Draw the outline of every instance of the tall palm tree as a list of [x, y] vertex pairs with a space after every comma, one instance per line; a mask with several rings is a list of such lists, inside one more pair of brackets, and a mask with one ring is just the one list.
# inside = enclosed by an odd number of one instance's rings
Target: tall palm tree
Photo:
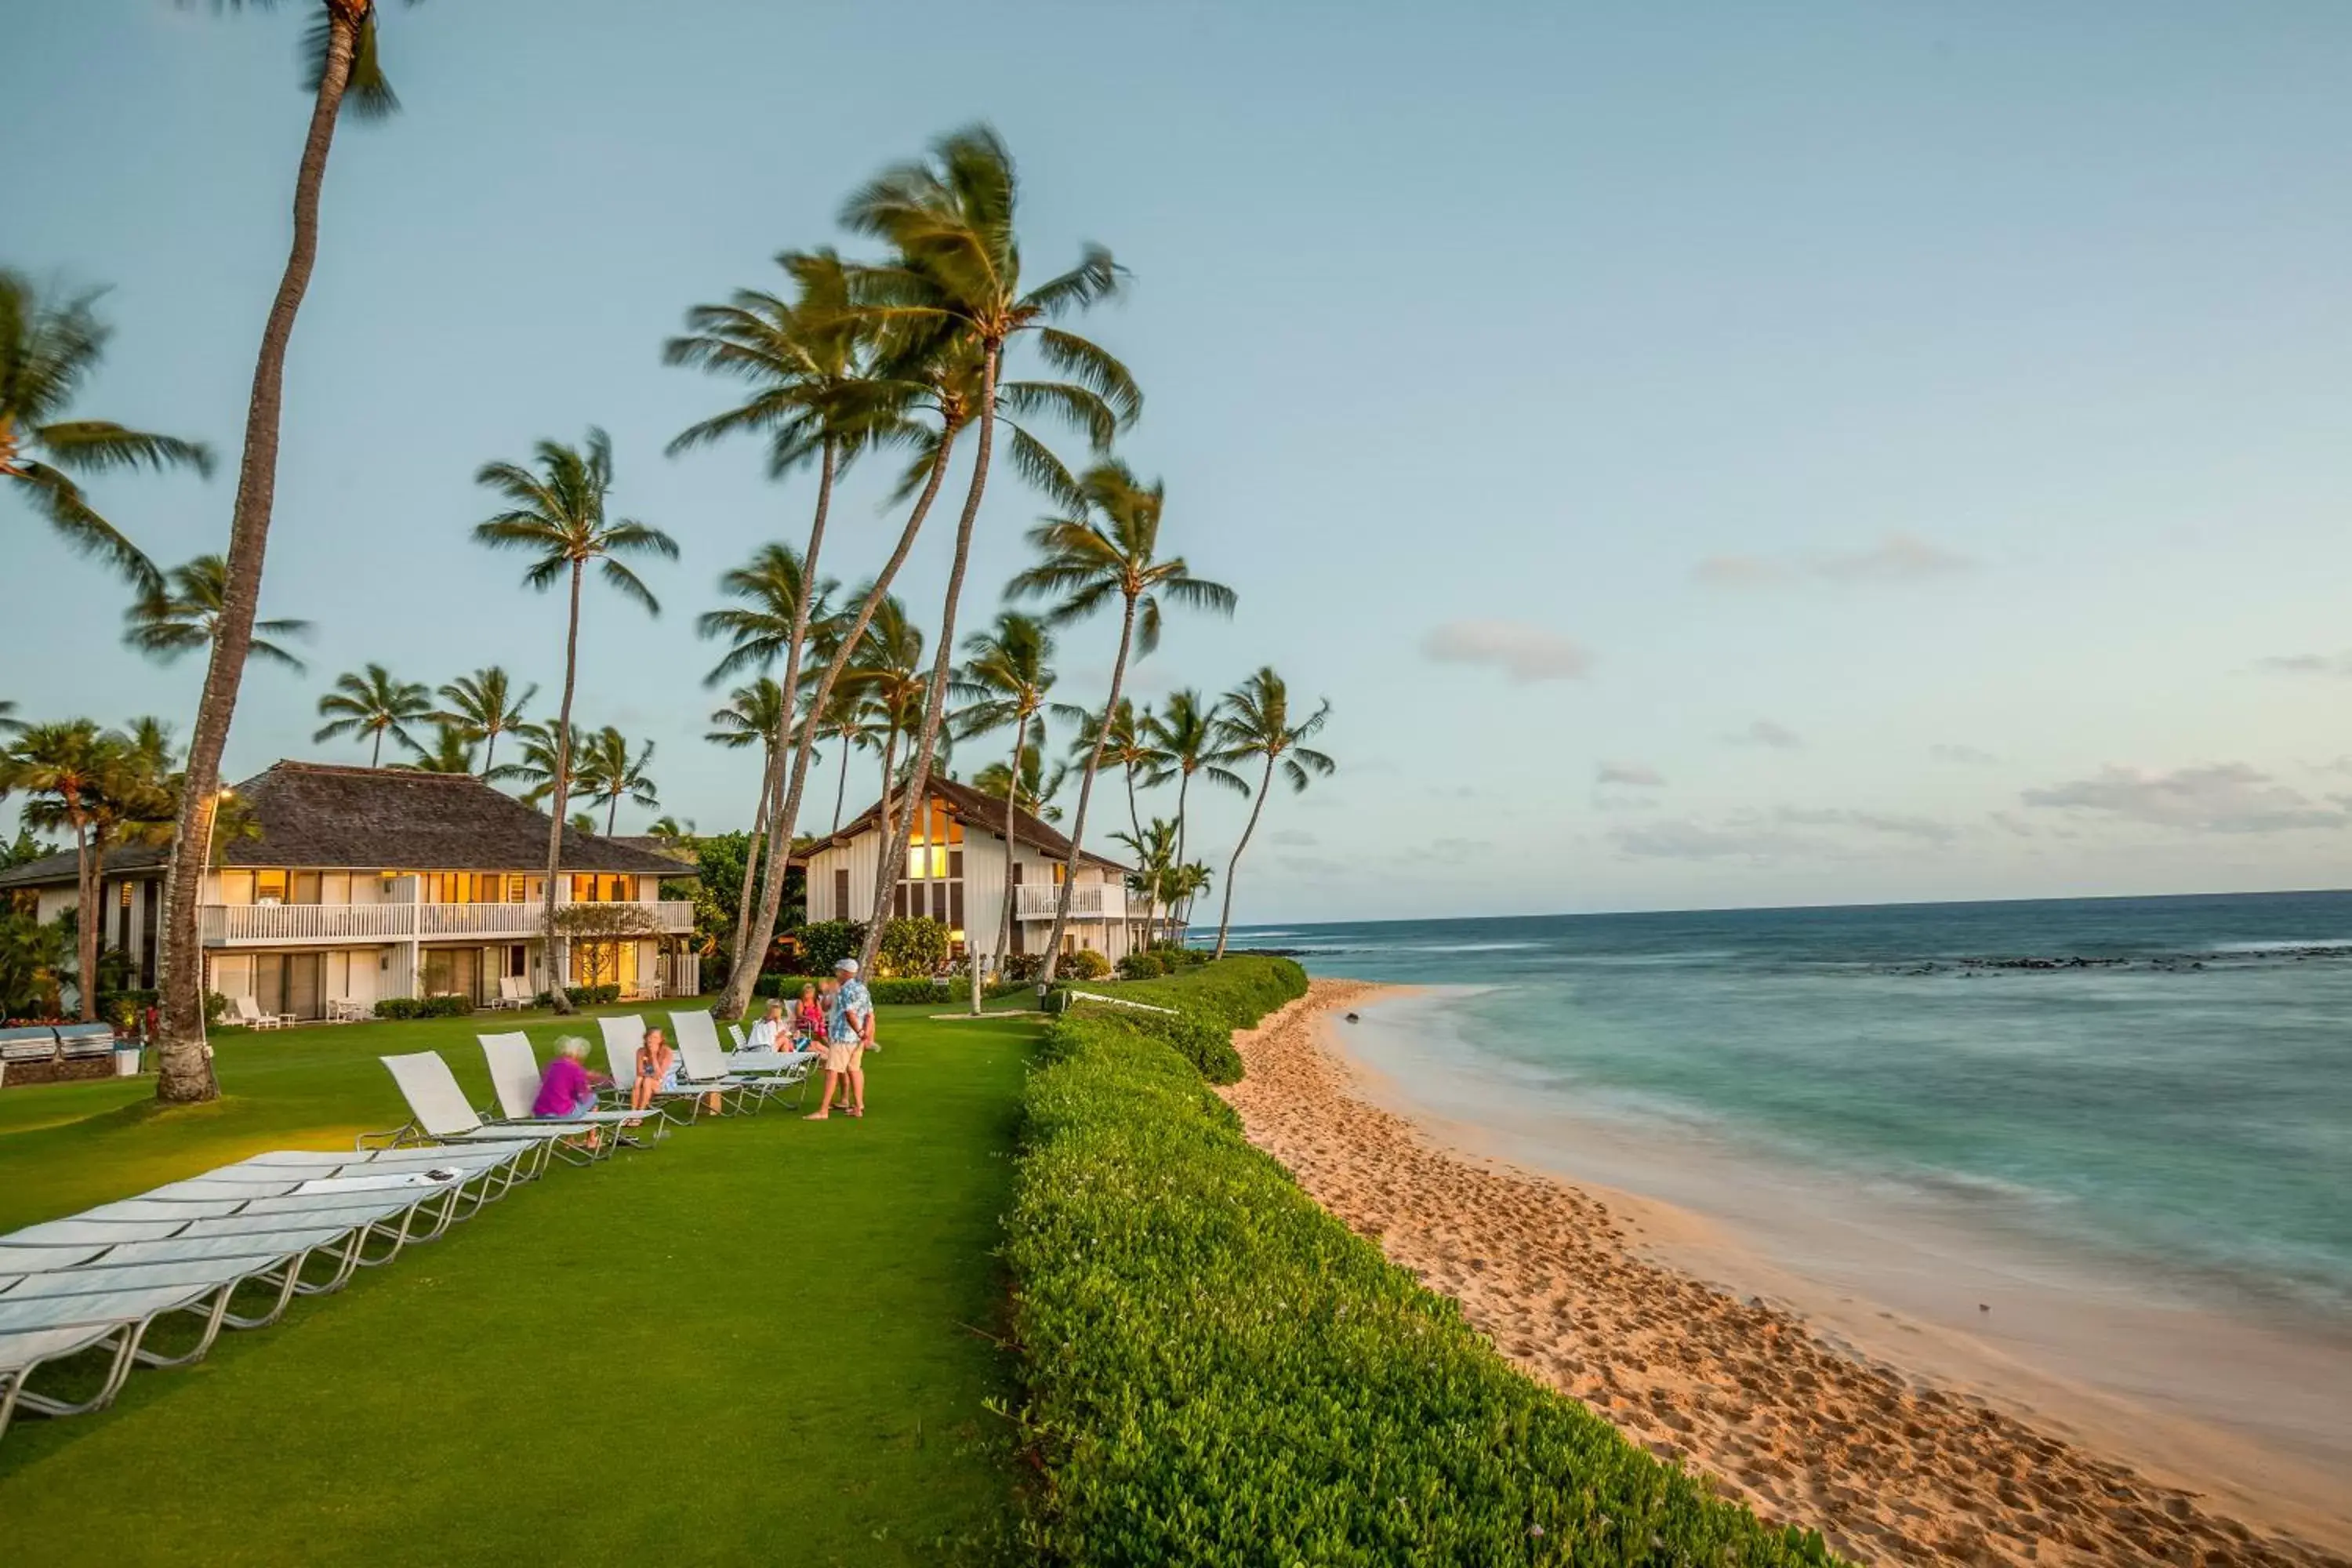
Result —
[[[209, 647], [217, 635], [226, 590], [226, 570], [224, 557], [207, 553], [169, 570], [162, 583], [140, 597], [126, 612], [125, 644], [162, 662], [172, 662], [193, 649]], [[256, 623], [248, 645], [248, 659], [262, 658], [300, 674], [307, 669], [303, 661], [273, 638], [308, 637], [313, 626], [308, 620], [283, 618]]]
[[[224, 598], [187, 760], [175, 844], [209, 843], [221, 796], [219, 766], [233, 718], [257, 605], [274, 500], [285, 361], [296, 319], [318, 256], [320, 195], [336, 124], [346, 104], [362, 119], [383, 119], [399, 106], [383, 72], [377, 45], [375, 0], [317, 0], [304, 47], [305, 82], [314, 100], [296, 177], [289, 257], [265, 321], [256, 363], [228, 545]], [[173, 855], [169, 869], [160, 949], [163, 976], [157, 1099], [171, 1104], [210, 1100], [219, 1093], [206, 1048], [201, 962], [173, 963], [176, 954], [198, 952], [197, 909], [204, 869], [199, 858]], [[247, 0], [214, 0], [216, 9], [243, 8]]]
[[471, 775], [475, 770], [474, 744], [464, 728], [435, 718], [432, 745], [416, 747], [418, 760], [409, 763], [394, 763], [394, 769], [426, 773]]
[[0, 759], [0, 788], [30, 795], [22, 814], [26, 826], [41, 829], [65, 828], [72, 834], [77, 858], [78, 967], [81, 1019], [96, 1018], [95, 984], [101, 919], [98, 902], [104, 842], [93, 846], [93, 825], [101, 815], [109, 772], [120, 767], [120, 754], [128, 749], [124, 738], [85, 718], [27, 725]]
[[[1001, 921], [990, 968], [1001, 974], [1017, 910], [1013, 882], [1016, 808], [1022, 763], [1031, 750], [1030, 725], [1043, 709], [1057, 676], [1049, 664], [1055, 654], [1055, 639], [1041, 620], [1008, 610], [1000, 614], [993, 629], [971, 636], [965, 645], [966, 660], [953, 692], [968, 704], [958, 715], [957, 733], [967, 738], [1012, 726], [1014, 741], [1005, 767], [1004, 894]], [[980, 1010], [980, 970], [973, 965], [971, 1010]]]
[[[818, 736], [838, 741], [841, 759], [836, 782], [836, 797], [830, 832], [838, 833], [844, 811], [848, 764], [854, 750], [869, 749], [879, 731], [876, 717], [856, 691], [835, 689], [822, 714], [808, 721], [816, 723]], [[810, 714], [816, 714], [813, 702], [806, 707]]]
[[523, 784], [520, 797], [525, 804], [553, 816], [562, 816], [580, 791], [577, 774], [568, 773], [564, 799], [555, 798], [559, 752], [568, 757], [579, 755], [587, 746], [587, 732], [577, 725], [570, 727], [567, 742], [562, 742], [552, 722], [525, 722], [514, 731], [521, 751], [520, 760], [500, 764], [484, 775], [488, 782]]
[[381, 750], [386, 732], [410, 750], [421, 751], [406, 727], [430, 718], [430, 694], [422, 683], [399, 681], [382, 665], [369, 663], [362, 673], [347, 672], [338, 677], [333, 689], [318, 700], [317, 712], [331, 721], [313, 733], [314, 743], [341, 736], [371, 737], [373, 744], [371, 767], [381, 766]]
[[[912, 798], [922, 800], [947, 708], [958, 609], [978, 513], [990, 475], [1003, 357], [1014, 339], [1030, 337], [1045, 364], [1066, 378], [1034, 411], [1048, 409], [1083, 427], [1098, 452], [1140, 415], [1141, 395], [1127, 368], [1100, 346], [1055, 323], [1116, 294], [1122, 274], [1107, 248], [1087, 246], [1076, 267], [1024, 291], [1017, 232], [1018, 184], [1011, 154], [992, 128], [975, 125], [940, 139], [928, 160], [888, 168], [849, 199], [841, 215], [845, 228], [886, 242], [894, 253], [890, 264], [860, 271], [856, 291], [880, 332], [888, 363], [936, 363], [946, 358], [979, 360], [978, 421], [973, 467], [959, 526], [939, 625], [937, 649], [912, 770]], [[1016, 464], [1057, 500], [1076, 500], [1063, 466], [1033, 439], [1019, 432], [1008, 447]], [[905, 858], [912, 815], [887, 843], [877, 871], [877, 910]], [[868, 927], [861, 956], [869, 965], [883, 933], [878, 919]], [[1024, 394], [1013, 412], [1032, 412]]]
[[607, 726], [590, 736], [579, 761], [579, 794], [588, 799], [604, 801], [608, 812], [603, 836], [611, 837], [617, 826], [617, 805], [625, 798], [648, 809], [659, 805], [657, 787], [648, 773], [656, 742], [647, 739], [633, 759], [627, 741], [615, 727]]
[[21, 731], [25, 725], [14, 717], [18, 705], [14, 700], [0, 700], [0, 734], [7, 734]]
[[482, 776], [487, 780], [496, 772], [495, 751], [499, 736], [518, 731], [525, 721], [525, 709], [539, 689], [535, 684], [527, 688], [519, 698], [512, 694], [510, 679], [502, 667], [492, 666], [457, 679], [439, 689], [438, 695], [447, 706], [428, 715], [432, 721], [453, 729], [469, 743], [482, 743], [486, 747], [481, 760]]
[[[1046, 519], [1030, 531], [1029, 540], [1044, 559], [1013, 578], [1006, 591], [1009, 598], [1059, 596], [1046, 619], [1057, 626], [1079, 621], [1115, 602], [1121, 606], [1121, 631], [1103, 712], [1117, 712], [1129, 657], [1145, 658], [1157, 647], [1161, 629], [1163, 598], [1171, 605], [1230, 616], [1237, 598], [1229, 587], [1192, 576], [1183, 557], [1159, 557], [1159, 538], [1164, 507], [1164, 484], [1143, 485], [1124, 463], [1114, 459], [1092, 468], [1080, 481], [1087, 505], [1081, 515]], [[1055, 918], [1045, 955], [1044, 979], [1053, 979], [1073, 892], [1093, 784], [1101, 764], [1108, 724], [1098, 733], [1083, 773]]]
[[682, 821], [670, 815], [663, 815], [647, 826], [647, 835], [671, 850], [691, 848], [696, 839], [696, 827], [691, 818]]
[[1264, 760], [1264, 771], [1247, 822], [1230, 859], [1225, 879], [1215, 956], [1223, 957], [1227, 944], [1233, 890], [1239, 860], [1253, 835], [1278, 769], [1294, 794], [1305, 790], [1314, 776], [1328, 776], [1336, 769], [1332, 758], [1304, 744], [1320, 731], [1329, 718], [1330, 703], [1324, 700], [1310, 715], [1294, 721], [1286, 683], [1270, 667], [1261, 668], [1223, 699], [1228, 711], [1217, 721], [1221, 746], [1215, 759], [1222, 764]]
[[473, 537], [490, 549], [523, 551], [535, 558], [523, 574], [526, 584], [543, 593], [560, 583], [568, 584], [569, 602], [562, 696], [553, 732], [555, 742], [544, 888], [550, 994], [559, 1013], [569, 1012], [562, 938], [555, 926], [564, 806], [571, 795], [572, 711], [575, 691], [582, 592], [587, 566], [593, 561], [606, 583], [657, 616], [659, 602], [621, 557], [655, 555], [676, 560], [680, 549], [667, 532], [632, 519], [608, 519], [606, 506], [612, 481], [612, 448], [604, 431], [592, 426], [581, 448], [542, 439], [533, 449], [538, 470], [510, 462], [488, 463], [477, 473], [477, 482], [501, 497], [509, 508], [475, 527]]
[[1103, 715], [1072, 704], [1056, 705], [1055, 715], [1077, 726], [1071, 745], [1071, 756], [1082, 760], [1100, 748], [1101, 764], [1119, 770], [1129, 813], [1129, 833], [1139, 835], [1144, 830], [1137, 802], [1137, 773], [1150, 767], [1154, 755], [1146, 729], [1153, 715], [1148, 704], [1139, 711], [1130, 700], [1122, 697], [1112, 712], [1106, 731]]
[[[772, 677], [765, 676], [731, 692], [730, 706], [711, 712], [706, 741], [731, 750], [759, 745], [761, 749], [763, 781], [775, 776], [775, 762], [782, 748], [792, 709], [781, 687]], [[758, 860], [773, 801], [764, 790], [757, 805], [745, 849], [745, 863], [739, 890], [736, 928], [740, 931], [749, 921]]]
[[1181, 868], [1189, 863], [1185, 853], [1190, 785], [1195, 776], [1219, 787], [1248, 795], [1248, 784], [1236, 773], [1213, 760], [1218, 745], [1216, 725], [1223, 711], [1222, 702], [1204, 702], [1197, 689], [1185, 688], [1171, 693], [1160, 711], [1148, 717], [1144, 724], [1148, 754], [1143, 760], [1146, 787], [1158, 788], [1173, 777], [1178, 782], [1176, 866]]
[[[704, 636], [729, 635], [736, 645], [709, 679], [712, 685], [750, 663], [764, 669], [781, 654], [785, 691], [798, 694], [812, 624], [819, 620], [818, 598], [831, 584], [817, 575], [835, 482], [873, 441], [897, 428], [905, 390], [873, 373], [870, 327], [851, 308], [849, 272], [835, 252], [784, 252], [775, 259], [794, 285], [793, 300], [759, 290], [738, 290], [727, 304], [697, 306], [688, 313], [688, 332], [666, 345], [666, 362], [696, 366], [749, 383], [751, 395], [739, 406], [691, 426], [670, 444], [671, 455], [740, 432], [766, 437], [770, 478], [779, 479], [813, 462], [818, 469], [817, 493], [804, 553], [778, 543], [725, 582], [766, 624], [732, 626], [703, 617]], [[774, 817], [783, 786], [782, 748], [764, 758], [760, 817]], [[742, 970], [751, 931], [749, 921], [738, 921], [730, 976]], [[772, 879], [781, 894], [782, 871]], [[770, 858], [789, 848], [788, 837]]]
[[1171, 890], [1171, 878], [1175, 867], [1176, 827], [1172, 820], [1155, 817], [1149, 826], [1131, 833], [1115, 833], [1112, 837], [1134, 856], [1136, 868], [1126, 880], [1129, 889], [1143, 894], [1146, 904], [1144, 929], [1147, 948], [1153, 941], [1160, 907]]
[[63, 417], [81, 384], [96, 369], [112, 331], [96, 313], [97, 290], [59, 299], [44, 297], [29, 277], [0, 268], [0, 477], [72, 547], [107, 561], [144, 594], [160, 590], [163, 577], [144, 554], [94, 509], [67, 470], [98, 473], [127, 468], [189, 466], [208, 476], [214, 460], [208, 447], [197, 442], [133, 430], [110, 421]]
[[[842, 678], [842, 683], [873, 712], [880, 732], [881, 776], [880, 825], [886, 846], [890, 843], [897, 817], [892, 798], [898, 781], [898, 742], [920, 724], [927, 687], [922, 666], [926, 637], [907, 614], [903, 601], [886, 595]], [[887, 907], [895, 877], [882, 886], [870, 926], [877, 928], [884, 922], [880, 912]]]

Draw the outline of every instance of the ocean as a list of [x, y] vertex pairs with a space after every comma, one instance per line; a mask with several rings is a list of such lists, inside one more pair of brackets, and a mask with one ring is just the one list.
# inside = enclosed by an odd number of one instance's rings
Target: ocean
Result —
[[1810, 1179], [1816, 1188], [1885, 1198], [1889, 1215], [1931, 1215], [2136, 1286], [2343, 1327], [2352, 1323], [2352, 893], [2306, 893], [1263, 926], [1237, 930], [1235, 944], [1295, 951], [1311, 972], [1443, 987], [1395, 1016], [1410, 1038], [1376, 1064], [1455, 1120], [1557, 1110], [1557, 1141], [1573, 1144], [1577, 1127], [1607, 1129], [1616, 1146], [1704, 1147], [1721, 1160]]

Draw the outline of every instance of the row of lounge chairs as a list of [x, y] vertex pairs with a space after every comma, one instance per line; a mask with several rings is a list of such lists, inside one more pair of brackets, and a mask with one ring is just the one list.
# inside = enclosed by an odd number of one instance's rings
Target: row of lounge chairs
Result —
[[[179, 1367], [202, 1360], [224, 1329], [258, 1329], [277, 1322], [295, 1298], [340, 1290], [360, 1269], [391, 1263], [407, 1246], [431, 1241], [521, 1183], [542, 1176], [551, 1156], [582, 1163], [613, 1154], [626, 1130], [650, 1128], [652, 1142], [699, 1114], [703, 1096], [717, 1093], [727, 1110], [751, 1110], [807, 1077], [807, 1055], [722, 1051], [709, 1014], [672, 1014], [684, 1060], [679, 1091], [648, 1111], [630, 1111], [624, 1103], [561, 1121], [530, 1118], [541, 1069], [523, 1033], [479, 1037], [497, 1093], [488, 1115], [471, 1107], [446, 1063], [435, 1052], [382, 1058], [407, 1102], [412, 1119], [397, 1130], [361, 1136], [352, 1151], [281, 1151], [262, 1154], [72, 1216], [0, 1235], [0, 1437], [18, 1409], [61, 1416], [101, 1409], [117, 1396], [134, 1366]], [[95, 1385], [70, 1398], [26, 1386], [39, 1368], [93, 1352], [103, 1357]], [[635, 1019], [601, 1019], [617, 1085], [628, 1083], [644, 1026]], [[150, 1340], [164, 1321], [188, 1326], [193, 1342], [167, 1351]]]

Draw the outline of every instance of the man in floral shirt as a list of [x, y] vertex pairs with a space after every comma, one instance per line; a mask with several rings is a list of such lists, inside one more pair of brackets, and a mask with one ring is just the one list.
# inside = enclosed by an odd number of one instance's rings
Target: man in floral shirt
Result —
[[857, 978], [858, 965], [855, 959], [843, 958], [835, 966], [836, 983], [828, 1000], [825, 1052], [826, 1082], [819, 1110], [806, 1119], [828, 1120], [838, 1092], [846, 1095], [844, 1110], [853, 1118], [862, 1118], [865, 1110], [862, 1056], [873, 1043], [875, 1021], [868, 988]]

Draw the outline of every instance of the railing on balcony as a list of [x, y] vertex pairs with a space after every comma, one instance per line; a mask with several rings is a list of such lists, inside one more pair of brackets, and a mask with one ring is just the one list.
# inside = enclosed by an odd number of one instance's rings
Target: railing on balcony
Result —
[[[392, 903], [368, 904], [205, 905], [199, 910], [201, 940], [206, 946], [222, 946], [480, 938], [513, 941], [539, 935], [542, 909], [537, 904]], [[680, 934], [693, 931], [693, 904], [676, 900], [639, 905], [654, 918], [652, 934]]]
[[[1070, 910], [1072, 918], [1090, 920], [1126, 918], [1125, 889], [1112, 885], [1082, 885], [1072, 889]], [[1059, 888], [1049, 886], [1024, 886], [1016, 889], [1016, 918], [1024, 920], [1050, 920], [1055, 916]]]

